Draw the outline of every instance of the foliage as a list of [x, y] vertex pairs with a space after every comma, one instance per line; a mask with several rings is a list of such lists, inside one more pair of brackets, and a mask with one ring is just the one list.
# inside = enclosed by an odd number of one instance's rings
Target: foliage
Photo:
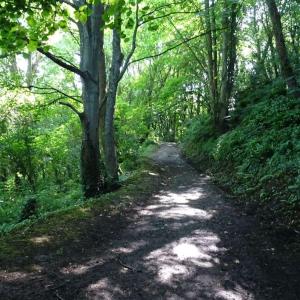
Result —
[[218, 137], [214, 136], [205, 117], [194, 120], [186, 133], [187, 137], [183, 141], [183, 147], [186, 155], [194, 159], [199, 166], [209, 168], [216, 176], [217, 181], [236, 195], [243, 198], [248, 202], [255, 201], [271, 210], [287, 214], [290, 224], [297, 222], [297, 212], [300, 208], [300, 187], [299, 182], [300, 158], [300, 107], [298, 99], [281, 96], [274, 98], [263, 98], [258, 102], [247, 107], [247, 112], [242, 119], [240, 124], [230, 131]]

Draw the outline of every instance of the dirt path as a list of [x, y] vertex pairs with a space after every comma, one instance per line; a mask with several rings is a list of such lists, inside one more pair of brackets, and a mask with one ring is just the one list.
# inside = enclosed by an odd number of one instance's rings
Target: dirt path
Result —
[[[81, 253], [70, 252], [63, 262], [58, 263], [50, 259], [40, 263], [41, 270], [31, 274], [23, 273], [19, 270], [0, 285], [0, 299], [9, 299], [137, 299], [216, 299], [220, 300], [299, 299], [299, 278], [295, 278], [296, 274], [286, 272], [287, 265], [280, 261], [281, 265], [273, 261], [276, 251], [264, 237], [258, 238], [261, 233], [254, 218], [246, 215], [233, 206], [221, 191], [212, 185], [207, 177], [201, 175], [181, 159], [176, 145], [167, 143], [162, 145], [152, 157], [156, 164], [161, 166], [167, 176], [166, 180], [162, 180], [162, 190], [149, 199], [145, 206], [138, 207], [126, 222], [116, 219], [110, 241], [104, 245], [85, 247]], [[153, 173], [154, 178], [160, 174]]]

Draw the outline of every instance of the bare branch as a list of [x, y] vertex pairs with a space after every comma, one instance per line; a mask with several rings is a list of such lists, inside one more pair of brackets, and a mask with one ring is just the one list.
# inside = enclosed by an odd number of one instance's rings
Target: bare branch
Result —
[[82, 120], [84, 113], [79, 111], [70, 103], [62, 101], [59, 101], [66, 98], [65, 96], [61, 96], [61, 97], [55, 99], [50, 102], [43, 105], [40, 105], [40, 107], [50, 106], [50, 105], [58, 103], [65, 106], [69, 107], [72, 111], [76, 113], [81, 120]]
[[[194, 50], [190, 45], [189, 42], [185, 42], [186, 47], [188, 48], [195, 58], [199, 65], [203, 70], [205, 69], [202, 62], [201, 61]], [[186, 41], [185, 37], [183, 35], [173, 22], [171, 18], [169, 16], [168, 19], [170, 23], [174, 29], [177, 34], [179, 35], [182, 40], [182, 41]]]
[[68, 19], [69, 21], [78, 26], [78, 22], [73, 18], [69, 16]]
[[55, 104], [61, 100], [66, 99], [66, 97], [62, 96], [59, 97], [54, 99], [53, 98], [50, 102], [43, 104], [39, 104], [38, 107], [47, 107], [53, 104]]
[[75, 68], [79, 69], [79, 67], [78, 67], [74, 64], [62, 56], [60, 55], [55, 55], [56, 58], [59, 59], [64, 62]]
[[67, 94], [64, 92], [56, 88], [52, 87], [42, 87], [36, 86], [30, 85], [32, 86], [21, 86], [21, 88], [26, 88], [30, 90], [31, 91], [32, 89], [43, 90], [50, 91], [48, 92], [37, 93], [40, 94], [51, 94], [58, 93], [62, 95], [66, 98], [72, 99], [73, 100], [79, 103], [81, 103], [83, 102], [79, 99], [81, 98], [80, 96], [72, 95], [72, 96]]
[[86, 74], [83, 72], [77, 67], [71, 64], [65, 62], [56, 56], [47, 51], [46, 51], [42, 48], [37, 48], [38, 51], [43, 54], [55, 63], [63, 68], [68, 70], [84, 78], [86, 77]]
[[73, 29], [68, 28], [68, 32], [72, 37], [74, 41], [75, 41], [78, 46], [80, 46], [80, 42], [77, 36], [74, 34]]

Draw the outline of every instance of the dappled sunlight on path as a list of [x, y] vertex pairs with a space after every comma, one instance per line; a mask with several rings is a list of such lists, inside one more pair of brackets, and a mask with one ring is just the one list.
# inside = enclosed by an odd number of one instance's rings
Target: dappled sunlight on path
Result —
[[[219, 193], [211, 188], [206, 177], [201, 176], [181, 160], [178, 151], [171, 143], [154, 155], [154, 160], [169, 168], [172, 161], [171, 171], [174, 175], [168, 188], [163, 189], [159, 194], [153, 196], [151, 203], [140, 210], [136, 219], [127, 229], [113, 250], [120, 262], [118, 272], [114, 272], [112, 276], [101, 278], [98, 282], [90, 284], [86, 289], [87, 297], [94, 299], [221, 299], [228, 300], [255, 299], [254, 295], [241, 285], [230, 280], [228, 273], [222, 269], [222, 257], [227, 250], [222, 244], [221, 237], [214, 229], [214, 225], [225, 211], [219, 211], [227, 207], [223, 202]], [[119, 282], [123, 282], [123, 286], [119, 286]]]
[[[157, 194], [153, 195], [146, 205], [136, 209], [136, 213], [125, 230], [116, 233], [110, 244], [97, 247], [91, 244], [91, 251], [83, 249], [80, 261], [72, 261], [71, 256], [69, 264], [57, 267], [41, 263], [39, 271], [44, 281], [35, 280], [36, 288], [42, 290], [39, 294], [33, 292], [26, 299], [93, 299], [117, 300], [122, 299], [163, 299], [172, 300], [181, 299], [252, 300], [265, 299], [258, 295], [259, 289], [253, 279], [260, 276], [260, 268], [249, 257], [243, 233], [248, 227], [247, 221], [240, 222], [240, 216], [226, 201], [223, 194], [210, 183], [208, 178], [199, 174], [181, 159], [177, 148], [172, 144], [163, 144], [153, 157], [154, 161], [167, 171], [168, 181]], [[20, 284], [32, 283], [31, 273], [22, 273], [16, 281], [14, 272], [0, 275], [6, 289], [12, 288], [13, 284]], [[239, 249], [233, 253], [241, 253], [241, 258], [229, 253], [233, 249]], [[50, 283], [45, 285], [45, 277]], [[76, 288], [68, 289], [69, 285]], [[242, 262], [243, 257], [248, 258]]]

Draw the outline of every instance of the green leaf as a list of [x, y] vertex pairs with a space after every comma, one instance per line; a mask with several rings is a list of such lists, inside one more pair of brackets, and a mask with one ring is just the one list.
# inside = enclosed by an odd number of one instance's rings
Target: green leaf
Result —
[[157, 24], [151, 24], [150, 26], [149, 24], [148, 30], [151, 31], [156, 31], [159, 27], [159, 25]]
[[27, 46], [29, 52], [33, 52], [37, 49], [38, 45], [38, 42], [34, 40], [30, 40]]
[[126, 25], [126, 28], [131, 29], [133, 28], [135, 23], [133, 19], [134, 18], [129, 18]]

